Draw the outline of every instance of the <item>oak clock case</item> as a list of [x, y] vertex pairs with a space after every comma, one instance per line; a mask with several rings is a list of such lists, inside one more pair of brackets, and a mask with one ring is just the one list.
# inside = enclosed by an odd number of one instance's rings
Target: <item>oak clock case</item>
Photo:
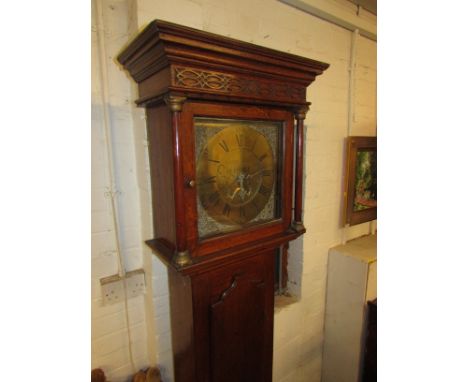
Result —
[[182, 107], [181, 130], [184, 136], [184, 151], [191, 159], [185, 163], [186, 185], [184, 195], [187, 230], [187, 248], [193, 260], [240, 245], [255, 241], [260, 237], [278, 234], [289, 228], [291, 219], [291, 197], [293, 161], [293, 140], [294, 118], [293, 113], [273, 107], [244, 106], [207, 102], [185, 101]]
[[154, 237], [146, 241], [157, 257], [168, 266], [175, 382], [270, 382], [272, 378], [274, 282], [275, 254], [306, 231], [302, 223], [303, 145], [303, 123], [308, 107], [305, 88], [329, 66], [325, 63], [269, 49], [155, 19], [119, 55], [118, 60], [138, 84], [139, 97], [135, 103], [146, 109], [153, 210]]

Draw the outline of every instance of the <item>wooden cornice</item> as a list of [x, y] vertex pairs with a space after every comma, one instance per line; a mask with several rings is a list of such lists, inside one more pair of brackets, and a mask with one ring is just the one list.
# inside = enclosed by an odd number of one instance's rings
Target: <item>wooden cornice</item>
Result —
[[[123, 50], [117, 58], [137, 83], [142, 84], [140, 88], [140, 98], [154, 98], [165, 92], [170, 91], [218, 94], [228, 93], [232, 96], [249, 97], [269, 98], [273, 101], [305, 104], [305, 88], [330, 65], [325, 63], [272, 49], [159, 20], [154, 20]], [[166, 80], [148, 85], [152, 76], [167, 68]]]

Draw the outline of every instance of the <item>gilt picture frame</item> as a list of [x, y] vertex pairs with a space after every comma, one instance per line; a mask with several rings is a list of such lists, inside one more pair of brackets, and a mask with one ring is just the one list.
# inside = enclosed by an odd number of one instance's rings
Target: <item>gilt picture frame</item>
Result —
[[377, 219], [377, 137], [349, 136], [347, 140], [346, 178], [345, 180], [343, 226], [349, 225], [352, 226]]

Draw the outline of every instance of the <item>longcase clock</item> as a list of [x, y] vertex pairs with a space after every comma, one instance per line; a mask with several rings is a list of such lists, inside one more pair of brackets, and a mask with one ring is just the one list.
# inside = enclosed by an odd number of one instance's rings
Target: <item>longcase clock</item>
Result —
[[327, 68], [327, 64], [155, 19], [124, 50], [117, 58], [138, 84], [139, 94], [138, 105], [146, 108], [151, 174], [154, 236], [146, 242], [169, 269], [170, 299], [175, 378], [177, 382], [272, 381], [272, 363], [274, 280], [274, 257], [277, 250], [306, 232], [302, 220], [303, 166], [303, 123], [309, 104], [306, 100], [306, 87]]

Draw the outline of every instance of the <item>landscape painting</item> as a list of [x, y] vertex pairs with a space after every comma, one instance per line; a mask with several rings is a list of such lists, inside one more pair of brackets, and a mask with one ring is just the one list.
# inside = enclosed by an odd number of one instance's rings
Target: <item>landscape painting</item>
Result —
[[359, 224], [377, 219], [377, 137], [364, 137], [352, 136], [347, 138], [346, 142], [347, 148], [346, 177], [344, 194], [343, 222], [343, 226]]
[[358, 211], [373, 207], [377, 207], [377, 151], [367, 151], [363, 150], [357, 152], [356, 165], [355, 188], [354, 207], [354, 211]]

